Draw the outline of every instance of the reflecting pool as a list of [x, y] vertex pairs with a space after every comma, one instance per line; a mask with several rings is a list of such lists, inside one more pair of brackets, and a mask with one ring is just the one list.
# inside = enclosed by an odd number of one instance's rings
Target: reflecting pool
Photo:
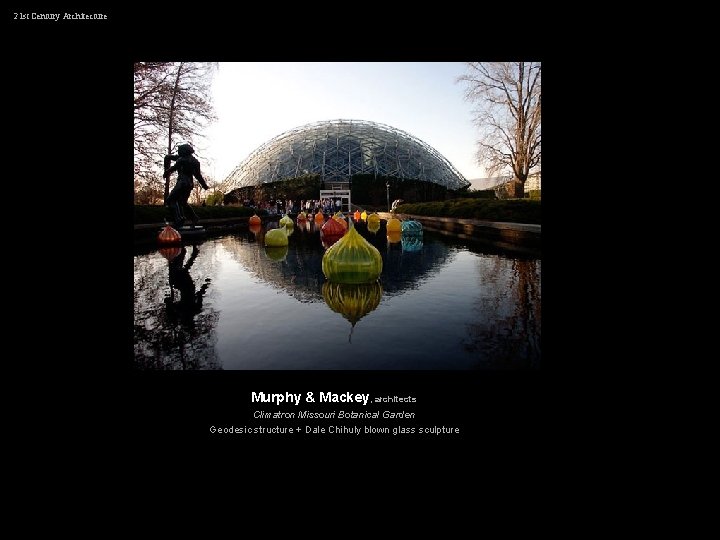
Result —
[[270, 248], [264, 245], [265, 230], [279, 226], [273, 223], [244, 232], [211, 238], [199, 243], [136, 252], [134, 259], [134, 366], [144, 370], [206, 370], [210, 369], [293, 370], [297, 369], [344, 370], [398, 370], [539, 369], [541, 358], [541, 260], [537, 257], [507, 253], [425, 231], [422, 235], [387, 234], [383, 225], [374, 233], [361, 221], [356, 230], [382, 253], [383, 269], [378, 283], [367, 285], [337, 285], [326, 281], [321, 268], [322, 256], [334, 239], [322, 236], [317, 225], [310, 221], [294, 226], [287, 246]]

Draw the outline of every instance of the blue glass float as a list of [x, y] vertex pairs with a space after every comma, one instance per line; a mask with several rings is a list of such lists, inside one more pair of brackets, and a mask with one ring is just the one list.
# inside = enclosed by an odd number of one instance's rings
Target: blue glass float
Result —
[[421, 235], [423, 231], [423, 228], [421, 223], [415, 220], [406, 220], [408, 221], [403, 221], [401, 226], [403, 235]]
[[402, 248], [403, 252], [417, 252], [422, 250], [423, 246], [423, 240], [422, 235], [403, 235], [401, 240]]

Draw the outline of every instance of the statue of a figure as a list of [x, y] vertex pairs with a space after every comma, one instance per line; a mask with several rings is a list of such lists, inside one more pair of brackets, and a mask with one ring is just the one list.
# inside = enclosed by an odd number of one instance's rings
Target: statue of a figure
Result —
[[[200, 220], [187, 202], [193, 188], [193, 176], [197, 179], [203, 189], [208, 190], [207, 185], [201, 174], [199, 161], [193, 156], [194, 150], [190, 144], [181, 144], [178, 148], [178, 154], [165, 156], [165, 163], [166, 167], [163, 177], [168, 178], [171, 173], [177, 171], [178, 175], [177, 182], [168, 196], [166, 203], [173, 213], [174, 221], [174, 228], [179, 229], [184, 223], [187, 215], [195, 226]], [[177, 162], [171, 167], [167, 167], [170, 161]]]

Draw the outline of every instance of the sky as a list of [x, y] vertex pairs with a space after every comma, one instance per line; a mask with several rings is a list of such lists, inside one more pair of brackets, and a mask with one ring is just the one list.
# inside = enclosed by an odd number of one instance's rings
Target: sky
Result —
[[[195, 142], [199, 157], [208, 164], [208, 173], [215, 181], [221, 181], [254, 150], [272, 138], [296, 127], [319, 121], [339, 119], [367, 120], [388, 125], [407, 132], [433, 147], [469, 180], [485, 177], [485, 170], [475, 162], [477, 129], [472, 122], [472, 104], [464, 99], [464, 84], [455, 82], [465, 71], [465, 64], [449, 62], [351, 62], [275, 63], [220, 63], [213, 80], [212, 92], [213, 102], [218, 120], [207, 129], [207, 140]], [[483, 187], [474, 183], [473, 188]]]

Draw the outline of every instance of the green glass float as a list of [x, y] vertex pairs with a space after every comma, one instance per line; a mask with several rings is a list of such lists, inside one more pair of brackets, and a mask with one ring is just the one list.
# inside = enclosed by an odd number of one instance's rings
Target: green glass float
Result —
[[285, 229], [284, 228], [280, 229], [272, 229], [267, 231], [264, 237], [265, 245], [269, 247], [277, 247], [288, 246], [288, 235]]
[[288, 253], [289, 249], [287, 245], [278, 247], [273, 247], [265, 246], [265, 252], [269, 259], [279, 262], [284, 261]]
[[376, 222], [375, 220], [371, 221], [368, 219], [367, 225], [368, 231], [374, 234], [380, 229], [380, 223], [379, 218]]
[[286, 214], [279, 220], [280, 227], [281, 226], [290, 227], [294, 227], [294, 223], [292, 219]]
[[376, 222], [380, 224], [381, 219], [377, 213], [373, 212], [367, 216], [367, 222], [369, 226], [372, 223]]
[[402, 235], [422, 235], [423, 231], [422, 224], [415, 220], [409, 220], [401, 222]]
[[400, 220], [394, 217], [391, 217], [391, 218], [387, 220], [386, 229], [388, 233], [395, 232], [401, 232], [402, 226]]
[[327, 249], [322, 260], [322, 270], [327, 279], [334, 283], [345, 283], [354, 284], [371, 283], [377, 280], [382, 271], [383, 264], [380, 252], [360, 235], [352, 224], [349, 231], [342, 238]]

